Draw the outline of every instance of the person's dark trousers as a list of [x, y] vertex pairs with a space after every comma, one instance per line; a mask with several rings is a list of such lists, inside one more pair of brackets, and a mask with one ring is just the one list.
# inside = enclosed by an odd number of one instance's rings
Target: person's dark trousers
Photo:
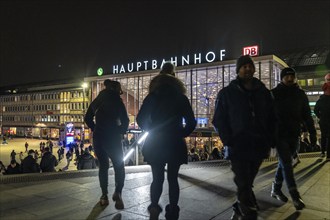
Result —
[[108, 180], [109, 158], [110, 158], [112, 162], [115, 175], [115, 192], [121, 193], [124, 185], [125, 175], [125, 171], [123, 157], [123, 152], [120, 138], [113, 138], [109, 144], [109, 141], [99, 140], [96, 138], [94, 138], [95, 152], [99, 162], [99, 178], [101, 190], [103, 195], [108, 195]]
[[279, 159], [278, 167], [276, 171], [275, 178], [275, 183], [280, 186], [282, 186], [283, 181], [285, 180], [288, 188], [290, 190], [294, 190], [297, 188], [294, 176], [292, 164], [292, 157], [296, 151], [297, 147], [299, 144], [299, 139], [298, 137], [294, 137], [292, 138], [279, 138], [277, 145], [277, 151]]
[[320, 123], [321, 137], [321, 153], [324, 154], [325, 154], [325, 150], [327, 153], [327, 158], [330, 158], [330, 125], [325, 125], [327, 124]]
[[255, 199], [254, 194], [252, 189], [254, 180], [259, 170], [260, 166], [262, 162], [262, 158], [257, 159], [255, 158], [235, 158], [231, 157], [231, 168], [234, 174], [234, 181], [237, 187], [237, 203], [240, 211], [243, 216], [243, 219], [257, 219], [257, 208]]
[[[161, 195], [162, 194], [164, 178], [165, 164], [161, 163], [159, 164], [152, 164], [151, 166], [153, 178], [150, 189], [151, 201], [151, 205], [153, 206], [157, 206]], [[179, 198], [180, 188], [179, 190], [178, 177], [178, 172], [180, 168], [180, 165], [175, 163], [168, 163], [167, 168], [167, 176], [169, 188], [169, 197], [170, 205], [173, 206], [177, 206]]]

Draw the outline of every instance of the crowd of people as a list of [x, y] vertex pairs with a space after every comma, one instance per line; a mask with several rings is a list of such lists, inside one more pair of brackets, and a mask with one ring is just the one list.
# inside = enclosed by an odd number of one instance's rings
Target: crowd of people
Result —
[[[17, 154], [13, 148], [10, 154], [10, 164], [6, 166], [0, 160], [0, 166], [1, 170], [0, 174], [5, 175], [17, 174], [28, 173], [41, 173], [50, 172], [63, 171], [67, 170], [69, 166], [71, 161], [74, 160], [74, 164], [78, 170], [91, 169], [96, 169], [97, 167], [98, 161], [93, 154], [93, 149], [92, 144], [85, 148], [82, 144], [80, 149], [77, 144], [73, 143], [68, 145], [67, 147], [61, 146], [58, 149], [58, 158], [55, 157], [52, 152], [51, 141], [47, 141], [47, 143], [43, 142], [40, 143], [40, 155], [38, 150], [28, 149], [28, 142], [25, 143], [26, 152], [23, 153], [22, 151], [18, 154], [18, 158], [15, 158]], [[60, 162], [64, 157], [64, 153], [66, 157], [66, 165], [62, 168], [57, 168]]]

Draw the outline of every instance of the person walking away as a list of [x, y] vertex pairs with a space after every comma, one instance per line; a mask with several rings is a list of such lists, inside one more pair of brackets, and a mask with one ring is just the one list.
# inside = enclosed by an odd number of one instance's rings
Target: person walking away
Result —
[[55, 156], [50, 152], [50, 148], [49, 147], [45, 147], [45, 151], [43, 155], [40, 163], [40, 167], [42, 172], [56, 172], [56, 170], [55, 168], [58, 164], [58, 162]]
[[314, 112], [318, 118], [321, 132], [321, 157], [324, 157], [326, 151], [326, 159], [329, 160], [330, 158], [330, 73], [328, 73], [325, 77], [325, 82], [323, 86], [322, 87], [323, 92], [324, 90], [324, 94], [319, 97], [321, 98], [318, 99], [314, 108]]
[[[149, 93], [145, 99], [137, 116], [137, 123], [143, 130], [149, 132], [144, 144], [142, 151], [145, 161], [151, 165], [153, 180], [150, 187], [151, 204], [147, 207], [150, 214], [150, 219], [157, 219], [162, 209], [158, 203], [162, 192], [164, 177], [165, 166], [167, 163], [167, 176], [169, 187], [169, 203], [166, 207], [165, 219], [178, 219], [180, 207], [178, 206], [179, 194], [178, 174], [181, 164], [187, 164], [187, 146], [184, 138], [188, 136], [194, 129], [196, 125], [195, 117], [188, 99], [185, 94], [186, 90], [182, 82], [175, 77], [174, 69], [174, 65], [167, 61], [163, 66], [160, 74], [153, 78], [149, 86]], [[181, 122], [185, 119], [185, 127]]]
[[260, 80], [254, 77], [255, 67], [253, 60], [249, 55], [238, 57], [236, 65], [237, 78], [231, 81], [229, 85], [219, 91], [216, 101], [215, 107], [215, 111], [212, 123], [219, 134], [221, 140], [228, 149], [228, 158], [231, 162], [231, 168], [234, 174], [234, 182], [237, 187], [237, 200], [233, 205], [233, 214], [231, 219], [257, 219], [257, 211], [259, 208], [253, 190], [253, 183], [263, 160], [269, 156], [270, 148], [274, 146], [275, 138], [276, 120], [271, 93]]
[[[92, 102], [87, 110], [85, 117], [85, 122], [92, 131], [93, 133], [93, 141], [94, 151], [98, 159], [99, 165], [99, 180], [102, 193], [100, 200], [101, 205], [109, 205], [108, 194], [108, 180], [109, 158], [111, 159], [115, 175], [115, 191], [112, 196], [113, 201], [115, 201], [115, 207], [118, 209], [124, 209], [124, 204], [122, 198], [122, 190], [124, 185], [125, 175], [125, 171], [123, 157], [123, 151], [121, 142], [123, 134], [125, 134], [128, 128], [129, 120], [127, 112], [120, 95], [123, 93], [119, 82], [107, 79], [104, 82], [105, 89], [101, 91], [97, 97]], [[94, 121], [94, 116], [95, 118], [95, 124]]]
[[28, 152], [28, 147], [29, 145], [26, 141], [25, 146], [25, 152]]
[[21, 172], [20, 164], [15, 161], [17, 160], [11, 160], [10, 165], [9, 164], [6, 170], [6, 174], [5, 172], [6, 175], [16, 174], [20, 174]]
[[88, 148], [86, 148], [83, 153], [79, 156], [77, 163], [77, 168], [78, 170], [89, 169], [95, 169], [96, 167], [95, 159], [90, 153], [90, 152]]
[[276, 171], [274, 182], [272, 184], [271, 196], [283, 202], [287, 202], [288, 199], [281, 190], [284, 179], [285, 180], [294, 205], [297, 210], [304, 209], [305, 205], [298, 191], [296, 182], [294, 176], [292, 164], [292, 157], [295, 153], [299, 144], [299, 138], [301, 130], [301, 123], [305, 124], [310, 135], [310, 141], [313, 148], [316, 144], [316, 132], [313, 119], [311, 115], [308, 99], [304, 91], [300, 88], [296, 82], [296, 71], [292, 68], [284, 68], [281, 72], [280, 76], [281, 78], [281, 83], [277, 85], [277, 87], [271, 90], [274, 98], [275, 106], [275, 110], [279, 121], [279, 125], [277, 134], [276, 147], [278, 153], [279, 159], [278, 167]]
[[40, 167], [35, 158], [35, 151], [32, 149], [31, 148], [28, 152], [28, 156], [26, 156], [23, 160], [21, 164], [21, 167], [22, 173], [39, 173], [40, 171]]
[[10, 155], [11, 160], [15, 160], [16, 162], [16, 153], [13, 149]]

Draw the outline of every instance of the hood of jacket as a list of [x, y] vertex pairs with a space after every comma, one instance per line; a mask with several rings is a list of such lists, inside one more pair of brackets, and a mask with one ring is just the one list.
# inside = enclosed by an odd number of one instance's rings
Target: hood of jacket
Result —
[[165, 94], [173, 92], [177, 93], [184, 94], [186, 93], [186, 89], [184, 85], [181, 80], [180, 80], [174, 76], [167, 74], [160, 74], [155, 77], [154, 77], [150, 83], [149, 88], [149, 93], [156, 93]]

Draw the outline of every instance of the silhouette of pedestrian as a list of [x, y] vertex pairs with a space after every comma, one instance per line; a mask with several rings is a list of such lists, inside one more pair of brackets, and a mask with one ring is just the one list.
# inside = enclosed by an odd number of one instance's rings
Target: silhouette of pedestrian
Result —
[[[182, 82], [174, 76], [174, 65], [168, 62], [163, 65], [159, 75], [152, 79], [149, 88], [149, 93], [145, 99], [137, 116], [137, 122], [142, 129], [149, 132], [149, 134], [144, 144], [142, 151], [145, 160], [151, 165], [153, 180], [150, 189], [151, 203], [148, 208], [150, 215], [150, 219], [157, 219], [162, 209], [158, 204], [162, 191], [162, 187], [164, 180], [165, 165], [167, 164], [167, 177], [169, 185], [169, 203], [166, 207], [166, 213], [165, 215], [167, 219], [178, 219], [180, 209], [178, 205], [179, 193], [178, 174], [181, 164], [187, 163], [187, 146], [184, 138], [188, 136], [194, 130], [196, 123], [192, 109], [188, 99], [185, 95], [186, 90]], [[185, 127], [181, 122], [185, 119]]]
[[[120, 96], [122, 92], [120, 83], [116, 81], [106, 80], [104, 82], [105, 87], [94, 100], [90, 105], [85, 116], [85, 121], [88, 126], [93, 132], [94, 150], [99, 162], [99, 178], [102, 195], [100, 199], [100, 205], [109, 205], [108, 196], [108, 180], [109, 158], [111, 159], [115, 174], [115, 191], [112, 198], [115, 202], [115, 207], [118, 209], [124, 209], [124, 204], [121, 195], [124, 184], [125, 176], [125, 171], [123, 157], [123, 150], [121, 141], [122, 139], [122, 135], [126, 133], [128, 127], [129, 121], [128, 115], [124, 104]], [[95, 115], [95, 124], [93, 119]]]
[[314, 108], [314, 112], [318, 118], [321, 132], [321, 156], [324, 157], [326, 151], [326, 157], [328, 161], [330, 158], [330, 73], [328, 73], [325, 77], [325, 82], [323, 86], [322, 87], [323, 92], [324, 90], [324, 94], [320, 96]]

